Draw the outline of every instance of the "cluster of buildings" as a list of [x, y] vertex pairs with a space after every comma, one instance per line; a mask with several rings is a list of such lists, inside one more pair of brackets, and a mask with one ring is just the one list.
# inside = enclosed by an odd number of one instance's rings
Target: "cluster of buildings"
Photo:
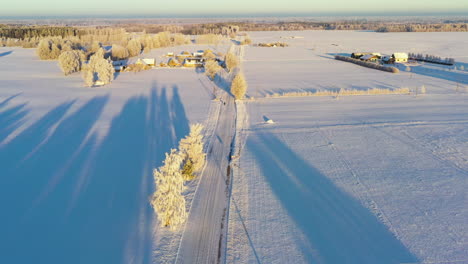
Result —
[[[161, 63], [160, 66], [181, 67], [204, 67], [205, 58], [203, 56], [203, 51], [199, 51], [191, 53], [185, 51], [180, 54], [175, 55], [173, 52], [168, 52], [165, 57], [169, 57], [167, 63]], [[146, 65], [150, 67], [156, 67], [156, 58], [138, 58], [133, 64], [130, 60], [126, 60], [112, 61], [113, 65], [116, 72], [120, 72], [125, 70], [130, 64], [142, 65]]]
[[380, 53], [372, 52], [358, 52], [350, 54], [352, 55], [350, 56], [355, 59], [359, 59], [364, 61], [375, 62], [380, 62], [380, 61], [387, 64], [399, 63], [403, 63], [408, 61], [409, 57], [407, 53], [394, 53], [391, 55], [383, 55], [383, 57]]

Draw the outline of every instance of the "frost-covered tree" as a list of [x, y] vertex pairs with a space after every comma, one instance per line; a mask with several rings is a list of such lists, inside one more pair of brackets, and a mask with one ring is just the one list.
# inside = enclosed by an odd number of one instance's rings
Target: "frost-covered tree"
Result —
[[232, 69], [233, 69], [239, 66], [240, 63], [239, 60], [236, 55], [231, 52], [229, 52], [225, 57], [225, 63], [227, 68], [231, 73]]
[[51, 46], [51, 41], [47, 39], [42, 39], [39, 43], [37, 47], [36, 52], [40, 59], [42, 60], [46, 60], [50, 58]]
[[208, 49], [203, 52], [203, 57], [207, 60], [212, 60], [216, 59], [216, 55], [214, 54], [212, 50]]
[[91, 43], [90, 51], [94, 53], [98, 51], [98, 50], [102, 48], [102, 44], [98, 41], [93, 41], [92, 45]]
[[137, 56], [141, 53], [142, 47], [142, 46], [141, 42], [137, 39], [131, 39], [128, 43], [127, 48], [131, 57]]
[[113, 44], [112, 47], [111, 51], [112, 55], [112, 59], [116, 60], [120, 60], [127, 59], [129, 56], [129, 52], [127, 48], [117, 44]]
[[95, 66], [95, 69], [98, 76], [98, 79], [104, 83], [105, 84], [111, 83], [114, 77], [115, 70], [112, 64], [111, 60], [107, 59], [101, 59], [103, 60], [99, 60]]
[[[91, 57], [87, 66], [86, 67], [85, 71], [89, 71], [93, 77], [93, 82], [96, 81], [96, 78], [106, 84], [110, 83], [113, 79], [115, 70], [110, 59], [104, 59], [104, 50], [101, 48]], [[84, 79], [86, 85], [88, 86], [89, 81], [88, 79]], [[85, 73], [82, 78], [85, 78], [85, 76], [90, 79]]]
[[210, 79], [214, 80], [214, 78], [218, 72], [222, 69], [219, 65], [217, 61], [213, 60], [209, 60], [205, 63], [204, 67], [205, 69], [205, 73]]
[[167, 47], [171, 45], [171, 41], [170, 34], [169, 32], [161, 32], [156, 35], [158, 39], [161, 48], [162, 47]]
[[92, 87], [93, 86], [95, 81], [94, 76], [95, 76], [94, 72], [93, 72], [89, 70], [84, 70], [82, 76], [85, 86], [90, 87]]
[[204, 144], [203, 140], [203, 136], [201, 132], [203, 129], [203, 125], [199, 124], [194, 124], [190, 126], [190, 131], [189, 135], [182, 139], [179, 144], [179, 149], [183, 158], [183, 168], [182, 173], [185, 180], [192, 180], [195, 176], [195, 174], [200, 173], [205, 165], [206, 155], [203, 150]]
[[162, 227], [168, 227], [172, 230], [174, 230], [186, 221], [187, 215], [185, 206], [186, 202], [182, 193], [184, 190], [184, 180], [181, 171], [181, 166], [183, 159], [180, 153], [173, 149], [172, 148], [169, 154], [166, 153], [166, 157], [163, 166], [158, 169], [155, 169], [153, 174], [156, 186], [156, 190], [150, 199], [150, 203], [154, 209]]
[[244, 76], [241, 72], [237, 74], [233, 80], [231, 86], [231, 92], [237, 100], [243, 99], [247, 90], [247, 84]]
[[71, 73], [80, 71], [82, 66], [82, 56], [81, 56], [79, 51], [65, 51], [60, 55], [58, 59], [58, 63], [62, 71], [65, 75], [71, 74]]
[[184, 35], [179, 33], [177, 34], [173, 34], [171, 38], [171, 41], [172, 45], [180, 45], [189, 44], [190, 42], [190, 40]]

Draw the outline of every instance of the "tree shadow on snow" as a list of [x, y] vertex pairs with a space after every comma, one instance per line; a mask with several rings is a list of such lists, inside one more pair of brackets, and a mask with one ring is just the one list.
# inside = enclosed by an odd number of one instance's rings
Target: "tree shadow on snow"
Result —
[[[411, 68], [411, 72], [417, 74], [431, 77], [455, 82], [463, 84], [468, 84], [468, 74], [463, 73], [461, 72], [451, 71], [447, 70], [447, 68], [438, 67], [428, 68], [420, 66], [414, 66], [412, 67]], [[404, 71], [406, 66], [402, 65], [397, 65], [400, 70], [400, 71]]]
[[[107, 96], [93, 98], [77, 111], [60, 121], [73, 102], [63, 103], [0, 149], [0, 162], [8, 165], [0, 169], [0, 203], [3, 207], [4, 215], [0, 221], [0, 232], [2, 236], [0, 243], [0, 254], [3, 260], [12, 263], [151, 263], [153, 213], [147, 200], [154, 188], [153, 184], [152, 169], [161, 164], [165, 153], [175, 146], [180, 138], [188, 132], [188, 121], [176, 86], [172, 91], [173, 96], [169, 99], [164, 88], [158, 88], [155, 83], [149, 96], [134, 96], [127, 101], [118, 115], [113, 118], [107, 135], [99, 142], [96, 134], [90, 134], [92, 126], [99, 118], [108, 100]], [[56, 123], [57, 127], [49, 137], [46, 132]]]
[[12, 100], [20, 95], [21, 95], [21, 93], [17, 93], [17, 94], [11, 96], [7, 98], [0, 102], [0, 108], [4, 107], [6, 105]]
[[300, 229], [314, 250], [313, 254], [307, 245], [300, 245], [304, 255], [309, 262], [328, 263], [416, 263], [417, 259], [401, 243], [377, 218], [357, 201], [342, 191], [316, 169], [303, 160], [272, 134], [259, 134], [258, 139], [249, 138], [247, 146], [254, 155], [266, 179], [284, 207]]
[[29, 111], [25, 109], [26, 104], [20, 104], [0, 112], [0, 143], [21, 125], [24, 118], [27, 114]]
[[8, 51], [6, 52], [0, 53], [0, 57], [3, 57], [9, 55], [13, 53], [13, 51]]

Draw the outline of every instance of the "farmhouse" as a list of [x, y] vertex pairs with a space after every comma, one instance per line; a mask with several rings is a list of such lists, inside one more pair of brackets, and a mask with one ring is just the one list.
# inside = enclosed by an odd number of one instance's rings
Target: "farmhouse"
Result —
[[196, 52], [193, 52], [192, 56], [193, 55], [195, 57], [202, 57], [204, 55], [204, 51], [202, 50]]
[[360, 59], [364, 61], [375, 62], [377, 62], [380, 58], [380, 56], [371, 54], [366, 54], [368, 55], [361, 56]]
[[186, 58], [183, 63], [183, 66], [186, 67], [202, 67], [204, 64], [204, 59], [200, 57], [192, 57], [190, 58]]
[[153, 67], [155, 66], [156, 60], [153, 58], [144, 58], [142, 59], [140, 58], [134, 63], [138, 65], [141, 64], [147, 65]]
[[408, 54], [406, 53], [395, 53], [392, 55], [392, 59], [395, 61], [393, 62], [407, 62], [408, 60]]

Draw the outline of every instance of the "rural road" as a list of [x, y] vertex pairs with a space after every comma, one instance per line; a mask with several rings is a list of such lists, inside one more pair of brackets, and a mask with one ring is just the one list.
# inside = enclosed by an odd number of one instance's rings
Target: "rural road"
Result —
[[223, 242], [225, 238], [226, 228], [222, 228], [226, 221], [226, 210], [228, 202], [227, 183], [229, 159], [230, 152], [235, 130], [236, 112], [234, 98], [224, 91], [220, 91], [220, 101], [221, 107], [218, 116], [212, 117], [218, 119], [214, 133], [209, 144], [207, 156], [207, 164], [195, 194], [183, 235], [181, 241], [176, 259], [176, 263], [219, 263], [223, 259], [224, 253]]

